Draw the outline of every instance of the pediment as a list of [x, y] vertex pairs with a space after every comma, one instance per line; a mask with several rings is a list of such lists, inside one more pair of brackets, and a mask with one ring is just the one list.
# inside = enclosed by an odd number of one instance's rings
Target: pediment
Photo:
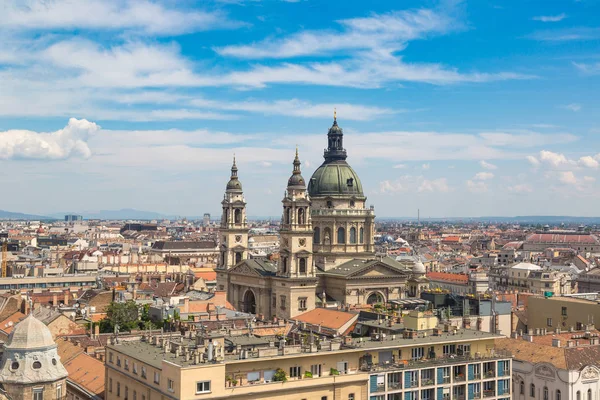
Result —
[[347, 276], [350, 278], [357, 278], [361, 277], [370, 278], [389, 278], [400, 277], [405, 278], [409, 275], [404, 272], [384, 264], [385, 263], [377, 263], [365, 266]]
[[241, 261], [240, 263], [233, 267], [228, 270], [229, 275], [230, 274], [242, 275], [251, 276], [255, 276], [259, 277], [261, 276], [255, 269], [248, 265], [245, 261]]

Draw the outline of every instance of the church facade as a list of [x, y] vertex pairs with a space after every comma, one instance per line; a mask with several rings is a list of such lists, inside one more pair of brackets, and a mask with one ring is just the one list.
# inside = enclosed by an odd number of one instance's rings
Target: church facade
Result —
[[375, 212], [373, 207], [368, 207], [359, 177], [347, 162], [347, 153], [343, 146], [343, 133], [334, 115], [334, 122], [327, 135], [328, 146], [324, 153], [324, 161], [307, 183], [301, 174], [301, 164], [297, 149], [293, 164], [293, 168], [282, 203], [282, 215], [280, 231], [280, 252], [278, 263], [257, 259], [247, 259], [248, 230], [246, 219], [246, 206], [235, 160], [222, 204], [223, 210], [220, 233], [220, 262], [217, 269], [218, 289], [227, 291], [228, 300], [239, 310], [263, 316], [268, 319], [275, 317], [288, 319], [319, 306], [336, 303], [340, 305], [356, 305], [381, 303], [417, 295], [428, 283], [422, 263], [402, 264], [389, 257], [376, 254], [374, 241], [375, 231]]

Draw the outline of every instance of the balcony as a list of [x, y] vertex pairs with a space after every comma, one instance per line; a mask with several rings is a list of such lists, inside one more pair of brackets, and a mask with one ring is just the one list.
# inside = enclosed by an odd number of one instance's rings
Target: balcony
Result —
[[495, 391], [493, 390], [483, 390], [484, 398], [495, 397]]
[[441, 381], [440, 384], [446, 384], [450, 383], [451, 380], [449, 376], [444, 376]]
[[478, 392], [476, 393], [473, 394], [473, 399], [481, 399], [481, 392]]
[[488, 378], [494, 378], [496, 375], [494, 370], [489, 370], [484, 373], [484, 377], [487, 379]]
[[463, 374], [458, 374], [454, 376], [454, 382], [464, 382], [465, 380], [465, 375]]
[[436, 382], [432, 379], [422, 379], [421, 384], [423, 386], [428, 386], [436, 384], [434, 383]]
[[481, 373], [474, 373], [473, 376], [473, 380], [480, 380], [481, 378]]
[[465, 395], [463, 394], [453, 394], [452, 399], [453, 400], [465, 400]]
[[387, 389], [385, 389], [385, 385], [381, 384], [378, 384], [376, 388], [374, 388], [373, 393], [383, 392]]
[[388, 382], [388, 390], [398, 390], [402, 389], [402, 384], [399, 382]]

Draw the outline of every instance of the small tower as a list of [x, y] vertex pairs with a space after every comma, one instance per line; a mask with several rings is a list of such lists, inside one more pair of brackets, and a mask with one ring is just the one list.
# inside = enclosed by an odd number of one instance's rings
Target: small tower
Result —
[[36, 400], [66, 400], [66, 380], [68, 373], [60, 360], [57, 350], [57, 346], [48, 327], [42, 322], [30, 314], [15, 326], [4, 346], [0, 367], [0, 383], [5, 394], [9, 399]]
[[287, 190], [282, 201], [283, 207], [283, 212], [280, 233], [280, 256], [274, 291], [275, 298], [273, 302], [276, 306], [275, 315], [284, 318], [291, 318], [315, 307], [316, 271], [313, 260], [313, 234], [311, 218], [310, 201], [306, 188], [306, 183], [301, 174], [299, 155], [297, 149], [293, 165], [293, 172], [288, 181]]
[[227, 276], [220, 271], [226, 271], [248, 257], [248, 233], [246, 209], [246, 203], [243, 194], [242, 185], [238, 178], [238, 169], [234, 156], [231, 172], [231, 176], [226, 188], [222, 205], [222, 212], [220, 228], [220, 259], [218, 267], [218, 290], [226, 290], [227, 286], [226, 281], [221, 280]]

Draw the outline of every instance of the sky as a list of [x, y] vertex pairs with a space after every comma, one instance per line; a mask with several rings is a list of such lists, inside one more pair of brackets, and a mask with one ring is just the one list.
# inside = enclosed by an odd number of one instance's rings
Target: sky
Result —
[[598, 216], [600, 153], [600, 1], [594, 0], [448, 0], [444, 1], [272, 0], [137, 1], [107, 0], [5, 0], [0, 3], [0, 194], [0, 210], [43, 214], [132, 208], [174, 215], [218, 214], [234, 153], [251, 216], [278, 216], [297, 145], [306, 180], [321, 163], [335, 108], [351, 164], [360, 177], [367, 197], [379, 217], [415, 217], [419, 208], [422, 217], [549, 215]]

